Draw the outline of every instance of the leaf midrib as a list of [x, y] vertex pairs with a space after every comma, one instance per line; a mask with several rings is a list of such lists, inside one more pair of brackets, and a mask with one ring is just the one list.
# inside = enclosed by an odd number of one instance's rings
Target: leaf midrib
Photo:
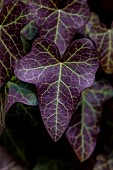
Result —
[[59, 100], [60, 86], [61, 82], [62, 70], [62, 64], [60, 64], [59, 68], [60, 70], [59, 71], [58, 84], [57, 90], [56, 103], [56, 112], [55, 114], [56, 116], [55, 115], [56, 119], [55, 134], [56, 134], [55, 137], [55, 141], [57, 141], [56, 137], [57, 137], [58, 126], [57, 128], [58, 124], [58, 108]]

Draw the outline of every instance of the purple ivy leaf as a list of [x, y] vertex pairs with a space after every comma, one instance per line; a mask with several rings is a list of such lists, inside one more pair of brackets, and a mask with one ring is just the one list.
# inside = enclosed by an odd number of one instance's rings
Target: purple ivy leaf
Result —
[[69, 126], [66, 132], [66, 136], [71, 145], [79, 160], [82, 162], [89, 158], [91, 155], [96, 145], [96, 142], [97, 136], [100, 130], [100, 121], [102, 110], [102, 106], [105, 101], [106, 100], [112, 97], [113, 97], [113, 89], [111, 85], [106, 81], [102, 81], [98, 82], [95, 82], [92, 87], [89, 88], [83, 91], [81, 97], [81, 110], [79, 109], [74, 113], [74, 117], [72, 118], [72, 122]]
[[0, 12], [0, 87], [9, 80], [13, 72], [13, 69], [16, 62], [24, 55], [22, 45], [20, 36], [20, 32], [25, 25], [32, 19], [33, 15], [32, 13], [31, 15], [31, 8], [27, 5], [17, 0], [14, 0], [5, 5], [4, 6]]
[[93, 170], [112, 170], [113, 168], [113, 154], [112, 154], [108, 156], [102, 155], [97, 156], [95, 166], [94, 164]]
[[36, 13], [36, 15], [35, 20], [39, 28], [40, 34], [41, 37], [48, 38], [55, 42], [61, 54], [61, 56], [63, 55], [65, 50], [72, 40], [73, 37], [77, 31], [78, 30], [86, 24], [90, 16], [89, 8], [86, 0], [72, 0], [58, 1], [51, 0], [47, 1], [43, 0], [30, 0], [29, 2], [32, 7], [34, 8], [34, 13]]
[[[7, 4], [7, 3], [13, 1], [11, 0], [0, 0], [0, 11], [3, 7], [3, 6]], [[29, 3], [29, 0], [19, 0], [20, 1], [27, 4]], [[19, 1], [17, 0], [15, 0], [17, 1]]]
[[84, 27], [79, 30], [78, 29], [78, 33], [80, 33], [84, 35], [85, 37], [89, 37], [88, 36], [91, 30], [93, 25], [96, 24], [100, 23], [99, 17], [96, 13], [92, 12], [91, 13], [90, 20], [88, 22]]
[[110, 29], [107, 29], [107, 28], [104, 24], [100, 23], [93, 25], [91, 30], [89, 34], [89, 37], [95, 42], [97, 49], [99, 52], [101, 56], [101, 65], [103, 70], [108, 74], [109, 74], [113, 73], [113, 31], [112, 24]]
[[3, 131], [5, 126], [5, 115], [11, 106], [12, 105], [16, 102], [21, 102], [21, 103], [33, 106], [37, 105], [37, 98], [35, 90], [32, 86], [17, 79], [13, 76], [11, 80], [6, 83], [6, 85], [0, 88], [0, 135]]
[[86, 88], [92, 85], [93, 81], [94, 83], [95, 74], [99, 65], [99, 60], [98, 53], [89, 39], [80, 39], [76, 41], [69, 45], [69, 46], [65, 52], [63, 58], [60, 58], [60, 54], [57, 47], [54, 42], [48, 39], [41, 38], [34, 41], [33, 46], [31, 52], [19, 61], [16, 66], [15, 71], [16, 76], [21, 80], [27, 82], [32, 83], [36, 85], [38, 91], [38, 95], [39, 105], [43, 121], [48, 132], [52, 138], [52, 139], [56, 141], [60, 139], [66, 128], [74, 111], [80, 96], [81, 92]]

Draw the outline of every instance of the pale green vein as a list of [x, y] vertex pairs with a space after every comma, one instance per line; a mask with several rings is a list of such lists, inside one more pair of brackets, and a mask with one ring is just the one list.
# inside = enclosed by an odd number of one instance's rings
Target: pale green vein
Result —
[[107, 66], [107, 70], [111, 69], [110, 68], [111, 55], [112, 49], [112, 41], [111, 36], [112, 38], [111, 31], [112, 30], [108, 30], [108, 36], [109, 40], [109, 44], [108, 48], [109, 46], [108, 51], [107, 64], [106, 62]]
[[4, 19], [1, 25], [3, 25], [6, 20], [11, 13], [14, 8], [17, 4], [18, 1], [17, 1], [13, 4], [12, 8], [8, 11], [8, 8], [7, 11], [8, 13], [7, 14], [4, 18]]
[[[9, 40], [10, 38], [13, 43], [13, 45], [16, 49], [18, 52], [18, 50], [17, 46], [16, 46], [14, 41], [12, 37], [6, 32], [4, 28], [2, 28], [5, 33], [9, 38]], [[16, 58], [15, 59], [16, 61]]]
[[57, 37], [58, 39], [57, 35], [60, 34], [58, 32], [60, 21], [60, 10], [58, 10], [58, 14], [56, 27], [56, 33], [54, 42], [57, 44]]
[[[60, 87], [61, 82], [62, 70], [62, 64], [60, 64], [60, 68], [59, 72], [58, 83], [57, 93], [56, 100], [56, 111], [55, 116], [56, 114], [56, 120], [55, 133], [57, 136], [58, 126], [57, 128], [58, 124], [58, 107], [59, 101]], [[55, 135], [55, 142], [57, 140]]]
[[84, 43], [79, 49], [76, 50], [75, 48], [76, 51], [72, 54], [70, 54], [70, 57], [64, 62], [68, 62], [73, 56], [77, 54], [77, 52], [78, 52], [83, 49], [87, 48], [85, 49], [89, 48], [87, 47], [84, 48], [84, 47], [87, 43], [88, 42]]
[[10, 55], [13, 59], [17, 61], [17, 60], [10, 51], [7, 47], [2, 39], [0, 37], [0, 41], [1, 39], [2, 44], [6, 50]]
[[82, 108], [81, 113], [82, 111], [81, 116], [81, 145], [82, 151], [82, 155], [81, 156], [83, 160], [84, 156], [84, 152], [85, 154], [84, 146], [84, 142], [83, 135], [84, 137], [83, 130], [85, 125], [84, 124], [84, 115], [85, 103], [86, 99], [85, 98], [85, 92], [83, 92], [82, 95]]
[[57, 7], [55, 3], [54, 4], [53, 0], [50, 0], [56, 10], [57, 8]]
[[[52, 58], [54, 58], [54, 59], [58, 64], [59, 61], [54, 57], [55, 56], [51, 54], [48, 49], [44, 47], [41, 43], [37, 43], [37, 45], [40, 45]], [[42, 53], [43, 53], [43, 52], [42, 51]]]
[[[61, 80], [62, 84], [64, 84], [64, 85], [68, 90], [71, 97], [71, 100], [73, 100], [73, 97], [71, 92], [68, 86]], [[73, 103], [73, 102], [72, 101], [72, 103]]]
[[67, 65], [63, 64], [66, 68], [79, 77], [82, 77], [84, 80], [84, 77], [83, 76], [78, 74], [73, 70], [69, 67]]
[[42, 69], [46, 70], [45, 69], [53, 67], [59, 65], [59, 63], [56, 64], [47, 66], [46, 65], [44, 66], [39, 67], [31, 68], [28, 69], [27, 67], [27, 69], [23, 68], [24, 70], [28, 71], [32, 69], [33, 70], [37, 70]]
[[[7, 76], [10, 76], [9, 71], [9, 67], [8, 69], [0, 59], [1, 66], [2, 65], [4, 67], [6, 72], [7, 72]], [[4, 79], [3, 76], [2, 79]]]

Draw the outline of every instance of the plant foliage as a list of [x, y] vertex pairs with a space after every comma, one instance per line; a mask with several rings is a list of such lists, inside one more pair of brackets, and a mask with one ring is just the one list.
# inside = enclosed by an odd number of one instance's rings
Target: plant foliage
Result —
[[[41, 117], [47, 133], [56, 142], [60, 139], [66, 137], [66, 139], [71, 146], [78, 159], [82, 162], [90, 158], [91, 159], [96, 147], [98, 147], [98, 141], [103, 129], [104, 111], [104, 107], [108, 100], [112, 102], [113, 94], [113, 18], [110, 24], [103, 23], [99, 15], [91, 10], [87, 0], [35, 0], [1, 0], [0, 3], [0, 134], [2, 137], [5, 126], [7, 131], [7, 125], [6, 116], [10, 115], [10, 106], [12, 109], [14, 104], [15, 111], [11, 113], [17, 115], [24, 117], [26, 114], [30, 126], [36, 126], [37, 122], [33, 116], [34, 111], [32, 106], [36, 106], [37, 115], [41, 123]], [[111, 169], [113, 163], [112, 152], [106, 156], [103, 150], [103, 154], [99, 153], [95, 156], [96, 161], [91, 168], [101, 170], [107, 169], [108, 164]], [[35, 168], [60, 169], [60, 163], [52, 162], [48, 159], [44, 166], [41, 164], [37, 164]], [[109, 107], [112, 111], [112, 104], [107, 108], [106, 115], [106, 128], [108, 128]], [[110, 120], [110, 127], [113, 128], [112, 120]], [[18, 147], [15, 141], [13, 144]], [[19, 153], [21, 153], [21, 149], [19, 147]]]

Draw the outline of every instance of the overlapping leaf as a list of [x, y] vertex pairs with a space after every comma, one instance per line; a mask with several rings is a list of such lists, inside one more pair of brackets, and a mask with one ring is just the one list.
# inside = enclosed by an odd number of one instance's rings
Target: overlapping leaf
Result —
[[68, 0], [62, 1], [64, 0], [59, 1], [55, 0], [51, 0], [47, 1], [43, 0], [29, 0], [30, 4], [35, 10], [36, 15], [35, 19], [39, 28], [41, 38], [42, 37], [48, 38], [50, 39], [55, 42], [55, 43], [59, 49], [61, 56], [62, 56], [67, 47], [70, 43], [77, 30], [81, 28], [81, 27], [85, 25], [89, 18], [90, 17], [88, 5], [86, 0]]
[[89, 19], [88, 23], [81, 29], [77, 31], [82, 34], [86, 37], [88, 37], [89, 34], [91, 30], [93, 25], [96, 24], [100, 23], [99, 17], [96, 13], [92, 12], [91, 11], [90, 21]]
[[112, 170], [113, 168], [113, 154], [112, 154], [108, 157], [109, 156], [100, 155], [96, 158], [96, 162], [94, 166], [93, 170]]
[[29, 53], [31, 50], [33, 40], [37, 37], [38, 37], [38, 28], [34, 20], [33, 20], [27, 24], [21, 31], [20, 33], [21, 37], [22, 44], [23, 46], [23, 50], [25, 54]]
[[31, 11], [31, 8], [27, 5], [17, 0], [14, 0], [5, 5], [4, 6], [0, 12], [0, 87], [11, 77], [13, 70], [13, 68], [15, 64], [18, 60], [20, 58], [23, 56], [23, 51], [20, 36], [20, 32], [21, 30], [31, 19], [33, 17], [30, 11]]
[[38, 33], [38, 28], [34, 20], [33, 20], [27, 24], [21, 31], [20, 33], [21, 35], [22, 36], [28, 40], [30, 40], [34, 39], [34, 38]]
[[38, 92], [38, 96], [40, 109], [43, 121], [51, 137], [56, 141], [61, 137], [65, 130], [75, 109], [75, 107], [79, 99], [80, 93], [87, 87], [91, 86], [93, 82], [95, 77], [95, 73], [99, 65], [99, 59], [98, 54], [94, 47], [92, 43], [89, 39], [81, 39], [73, 42], [67, 49], [62, 59], [60, 59], [60, 55], [56, 45], [49, 39], [45, 39], [37, 39], [34, 41], [31, 53], [30, 53], [20, 60], [19, 61], [15, 69], [15, 73], [18, 78], [26, 82], [32, 83], [36, 85]]
[[80, 161], [83, 161], [89, 158], [91, 155], [96, 145], [96, 142], [97, 136], [100, 130], [100, 124], [99, 124], [101, 116], [102, 110], [102, 106], [105, 101], [106, 100], [113, 96], [113, 89], [111, 85], [107, 82], [105, 81], [101, 81], [99, 82], [95, 82], [93, 86], [88, 89], [84, 90], [81, 96], [81, 110], [79, 109], [75, 112], [72, 124], [71, 123], [68, 129], [67, 128], [66, 136], [72, 146], [73, 149]]
[[6, 85], [0, 88], [0, 135], [4, 129], [5, 125], [5, 115], [7, 111], [8, 111], [11, 106], [12, 105], [16, 102], [20, 102], [28, 105], [33, 105], [31, 106], [37, 105], [37, 98], [34, 88], [32, 88], [32, 86], [28, 84], [24, 83], [19, 80], [18, 80], [14, 77], [12, 77], [12, 79], [6, 83]]
[[90, 34], [89, 32], [89, 37], [95, 42], [97, 49], [99, 52], [101, 56], [101, 65], [104, 71], [109, 74], [113, 73], [113, 28], [112, 24], [110, 29], [107, 29], [107, 28], [104, 24], [100, 23], [96, 24], [95, 23], [92, 27]]

